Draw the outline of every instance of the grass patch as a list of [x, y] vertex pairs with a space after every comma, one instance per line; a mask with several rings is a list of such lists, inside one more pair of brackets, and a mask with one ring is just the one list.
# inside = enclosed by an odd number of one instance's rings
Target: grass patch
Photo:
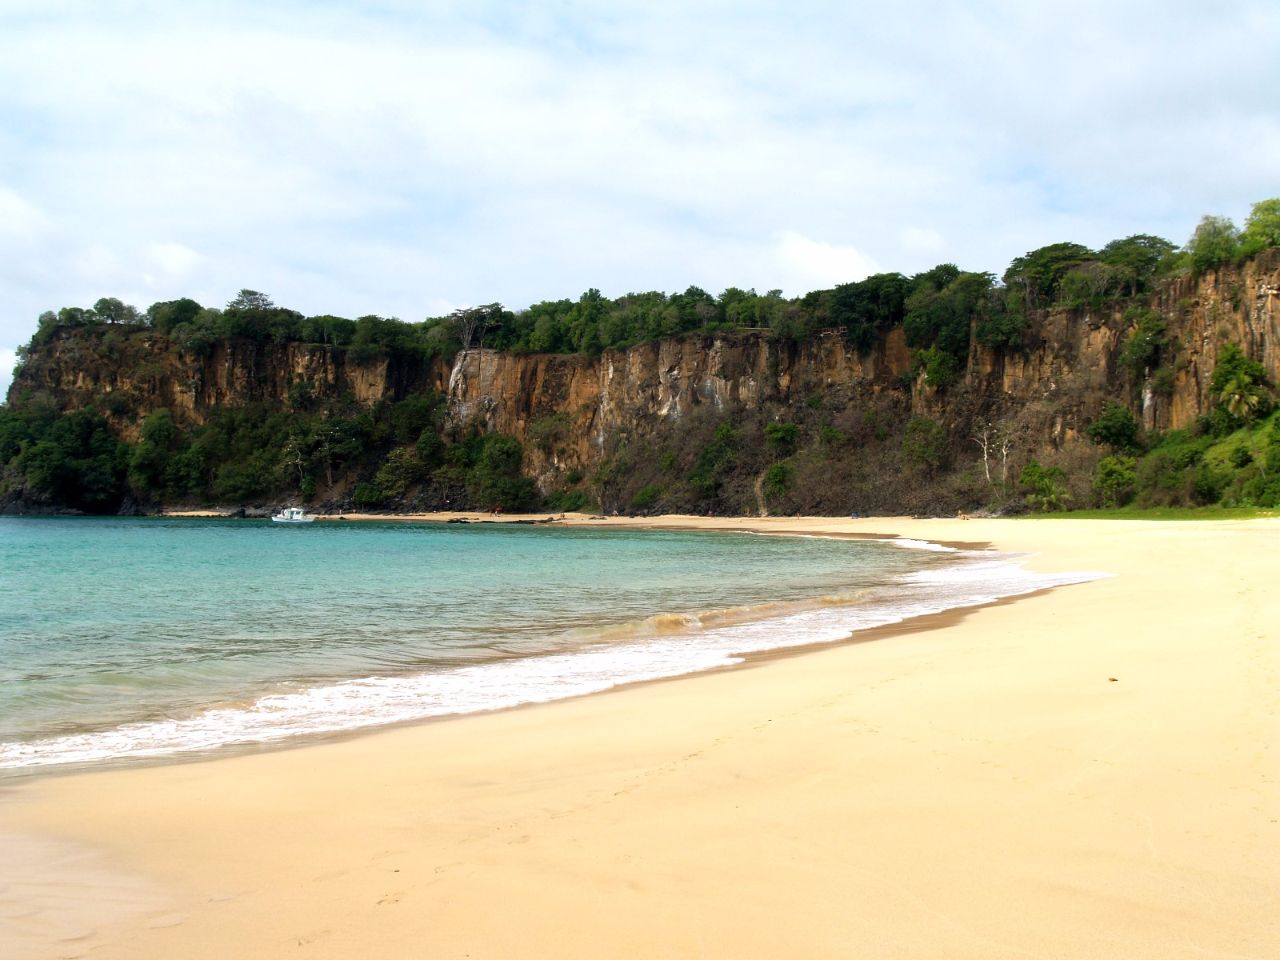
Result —
[[1161, 506], [1157, 507], [1128, 507], [1109, 509], [1094, 509], [1026, 514], [1018, 519], [1174, 520], [1181, 521], [1252, 519], [1259, 518], [1280, 517], [1280, 509], [1242, 506], [1213, 506], [1198, 507]]

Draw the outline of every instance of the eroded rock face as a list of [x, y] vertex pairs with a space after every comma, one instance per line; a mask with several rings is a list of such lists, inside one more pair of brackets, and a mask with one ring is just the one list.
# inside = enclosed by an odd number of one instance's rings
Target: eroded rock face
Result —
[[805, 344], [781, 343], [761, 334], [739, 334], [661, 341], [591, 357], [579, 355], [516, 356], [474, 349], [456, 358], [447, 381], [451, 415], [457, 424], [480, 419], [488, 429], [528, 440], [532, 426], [556, 417], [564, 430], [554, 456], [543, 454], [558, 466], [590, 466], [616, 438], [678, 429], [682, 418], [705, 407], [727, 413], [739, 408], [784, 407], [837, 387], [891, 388], [910, 370], [910, 356], [897, 330], [878, 348], [861, 358], [838, 338], [824, 338]]
[[433, 378], [439, 370], [396, 365], [384, 358], [365, 364], [349, 364], [343, 351], [324, 346], [301, 344], [261, 344], [243, 340], [219, 340], [206, 354], [183, 351], [162, 335], [124, 337], [121, 331], [101, 327], [92, 331], [65, 331], [33, 353], [20, 370], [10, 390], [11, 401], [20, 402], [24, 395], [46, 396], [62, 409], [73, 410], [92, 404], [105, 405], [105, 413], [126, 440], [136, 440], [139, 421], [154, 409], [168, 408], [181, 423], [203, 424], [213, 408], [261, 403], [285, 405], [305, 394], [321, 399], [348, 396], [367, 406], [382, 398], [397, 399], [424, 387], [438, 386]]
[[[1136, 381], [1116, 360], [1128, 333], [1122, 312], [1052, 311], [1035, 318], [1022, 350], [996, 351], [974, 344], [964, 376], [943, 392], [912, 379], [911, 353], [898, 329], [863, 356], [836, 337], [821, 337], [806, 343], [780, 342], [760, 333], [711, 335], [651, 343], [597, 355], [508, 355], [477, 349], [458, 355], [452, 363], [352, 362], [344, 351], [322, 346], [222, 341], [205, 354], [186, 353], [162, 335], [128, 336], [113, 328], [64, 332], [30, 355], [11, 387], [11, 402], [31, 394], [44, 395], [66, 410], [106, 402], [107, 414], [126, 439], [136, 439], [139, 419], [156, 408], [168, 407], [181, 422], [200, 424], [213, 408], [257, 403], [288, 404], [304, 394], [320, 399], [350, 397], [361, 404], [400, 399], [416, 390], [435, 389], [448, 395], [450, 419], [456, 424], [477, 422], [527, 443], [534, 472], [541, 476], [569, 468], [590, 468], [627, 438], [661, 436], [696, 411], [754, 410], [772, 418], [817, 396], [849, 409], [889, 393], [917, 416], [931, 417], [963, 439], [977, 419], [1017, 418], [1027, 449], [1083, 443], [1083, 430], [1111, 399], [1127, 404], [1153, 429], [1183, 428], [1211, 408], [1211, 373], [1225, 344], [1235, 342], [1262, 363], [1273, 381], [1280, 380], [1280, 250], [1270, 250], [1243, 267], [1171, 283], [1152, 301], [1180, 346], [1172, 394], [1158, 395], [1147, 380]], [[555, 443], [539, 441], [553, 432]]]

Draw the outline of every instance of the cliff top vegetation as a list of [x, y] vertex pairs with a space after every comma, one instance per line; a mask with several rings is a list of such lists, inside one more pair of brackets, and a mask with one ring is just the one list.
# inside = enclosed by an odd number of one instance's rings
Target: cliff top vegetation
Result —
[[944, 386], [964, 367], [973, 319], [976, 339], [987, 346], [1018, 347], [1026, 330], [1028, 312], [1050, 307], [1095, 308], [1148, 296], [1162, 279], [1179, 275], [1196, 275], [1249, 258], [1264, 249], [1280, 245], [1280, 197], [1256, 202], [1242, 230], [1225, 217], [1205, 216], [1182, 248], [1163, 238], [1141, 234], [1115, 240], [1096, 250], [1071, 242], [1053, 243], [1016, 258], [999, 279], [993, 273], [966, 271], [949, 262], [912, 276], [889, 272], [788, 299], [780, 292], [729, 287], [717, 296], [695, 286], [674, 294], [651, 291], [610, 298], [593, 288], [573, 299], [547, 300], [514, 312], [495, 302], [414, 323], [372, 314], [353, 319], [329, 315], [309, 316], [273, 303], [265, 293], [244, 289], [220, 310], [186, 298], [155, 303], [143, 310], [106, 296], [89, 308], [69, 307], [43, 313], [30, 343], [20, 350], [20, 359], [64, 330], [100, 326], [165, 334], [181, 349], [202, 355], [224, 338], [243, 338], [260, 342], [320, 344], [345, 349], [356, 363], [387, 354], [426, 359], [480, 346], [513, 353], [593, 353], [686, 334], [755, 330], [793, 341], [835, 335], [864, 352], [887, 331], [900, 326], [931, 386]]

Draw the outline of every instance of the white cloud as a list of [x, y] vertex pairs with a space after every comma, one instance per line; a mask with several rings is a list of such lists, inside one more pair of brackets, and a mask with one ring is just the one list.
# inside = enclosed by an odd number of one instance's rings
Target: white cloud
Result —
[[795, 4], [566, 1], [534, 7], [483, 0], [429, 4], [384, 0], [376, 5], [224, 2], [102, 4], [22, 1], [0, 17], [0, 347], [11, 348], [31, 335], [39, 311], [113, 295], [137, 304], [187, 295], [218, 305], [246, 285], [305, 312], [380, 313], [418, 319], [450, 305], [500, 300], [515, 307], [596, 287], [615, 295], [629, 290], [781, 286], [792, 294], [885, 269], [914, 273], [944, 259], [999, 274], [1014, 255], [1059, 239], [1095, 244], [1138, 231], [1184, 240], [1204, 212], [1242, 217], [1251, 202], [1272, 194], [1279, 165], [1280, 5], [1229, 0], [1213, 10], [1190, 2], [938, 5], [907, 1], [891, 9], [823, 0]]
[[153, 269], [149, 272], [144, 272], [143, 279], [149, 287], [158, 288], [166, 287], [174, 282], [187, 280], [205, 258], [197, 252], [179, 242], [151, 243], [146, 250], [145, 259]]
[[8, 392], [17, 360], [15, 351], [8, 349], [0, 349], [0, 402], [3, 402]]
[[5, 187], [0, 187], [0, 243], [7, 249], [22, 243], [32, 243], [42, 237], [48, 231], [48, 220], [44, 213], [13, 190]]
[[909, 254], [930, 255], [936, 255], [942, 253], [946, 248], [946, 242], [942, 234], [935, 229], [906, 226], [899, 231], [899, 240], [901, 248]]
[[779, 238], [776, 249], [776, 256], [784, 275], [790, 282], [786, 287], [792, 295], [812, 289], [860, 280], [882, 270], [879, 264], [854, 246], [834, 244], [813, 240], [793, 231], [784, 231]]

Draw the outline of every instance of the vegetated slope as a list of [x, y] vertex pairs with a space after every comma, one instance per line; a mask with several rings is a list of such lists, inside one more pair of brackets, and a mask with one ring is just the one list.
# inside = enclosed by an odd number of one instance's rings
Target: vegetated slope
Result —
[[[1280, 502], [1267, 417], [1280, 367], [1280, 251], [1273, 246], [1190, 269], [1196, 238], [1181, 255], [1159, 238], [1133, 237], [1097, 251], [1059, 243], [1016, 260], [1002, 281], [945, 265], [912, 278], [886, 274], [792, 300], [740, 290], [603, 298], [597, 291], [513, 314], [493, 304], [416, 325], [378, 318], [301, 317], [248, 290], [220, 312], [183, 300], [154, 305], [144, 316], [115, 300], [43, 317], [0, 414], [0, 501], [8, 511], [148, 509], [159, 504], [266, 505], [300, 498], [318, 509], [536, 508], [737, 513], [926, 513], [1139, 502]], [[1225, 453], [1214, 446], [1238, 431]]]

